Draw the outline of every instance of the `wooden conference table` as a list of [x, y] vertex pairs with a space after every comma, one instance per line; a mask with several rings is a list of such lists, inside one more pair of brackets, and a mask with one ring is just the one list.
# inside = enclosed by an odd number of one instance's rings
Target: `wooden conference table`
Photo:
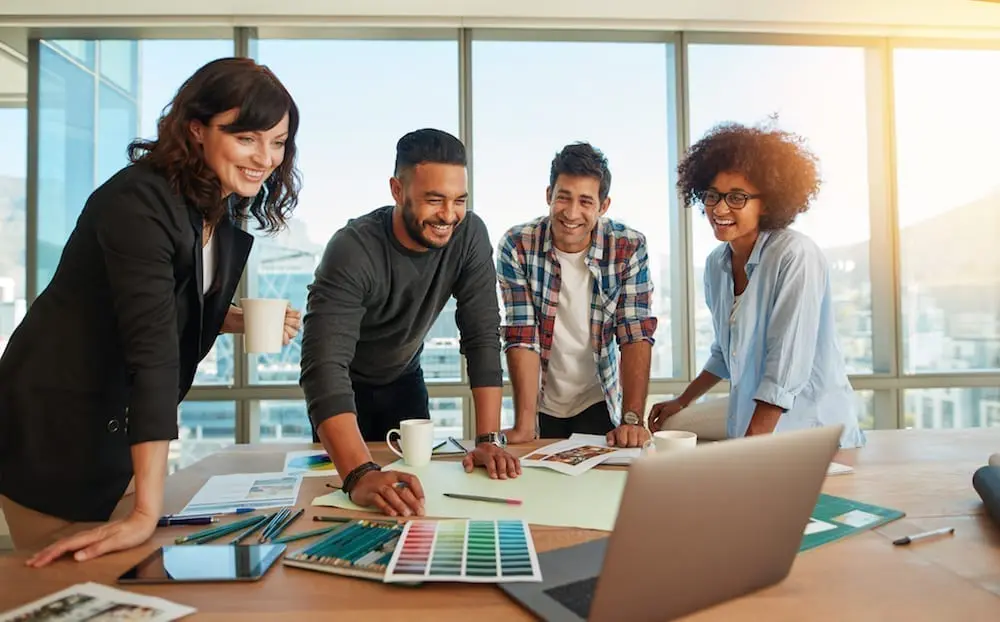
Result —
[[[1000, 451], [1000, 428], [932, 431], [910, 430], [870, 432], [867, 448], [840, 452], [835, 460], [856, 466], [855, 474], [828, 477], [823, 492], [906, 511], [907, 517], [876, 530], [864, 532], [800, 554], [785, 582], [751, 595], [698, 612], [686, 619], [695, 621], [790, 620], [830, 621], [859, 620], [997, 621], [1000, 617], [1000, 528], [989, 521], [971, 484], [972, 473], [994, 452]], [[337, 619], [342, 620], [507, 620], [530, 619], [530, 615], [505, 597], [495, 586], [437, 584], [408, 589], [287, 567], [278, 562], [260, 582], [243, 584], [207, 584], [128, 586], [128, 590], [158, 596], [198, 608], [195, 620]], [[195, 527], [160, 528], [152, 541], [140, 548], [80, 564], [66, 559], [42, 570], [23, 567], [27, 552], [0, 556], [0, 611], [8, 610], [80, 582], [92, 581], [113, 585], [117, 576], [149, 553]], [[307, 445], [264, 445], [232, 446], [172, 475], [167, 482], [166, 512], [179, 511], [212, 474], [281, 471], [285, 452]], [[553, 549], [600, 537], [604, 532], [538, 526], [532, 529], [538, 551]], [[315, 528], [313, 514], [345, 514], [340, 510], [308, 506], [314, 497], [330, 491], [324, 485], [328, 478], [304, 478], [298, 503], [308, 511], [287, 533]], [[934, 539], [904, 547], [892, 546], [892, 538], [945, 526], [955, 526], [955, 536]], [[376, 459], [388, 464], [390, 456], [381, 442], [372, 446]], [[544, 443], [538, 442], [514, 448], [521, 454]], [[665, 586], [660, 598], [669, 598], [669, 586]]]

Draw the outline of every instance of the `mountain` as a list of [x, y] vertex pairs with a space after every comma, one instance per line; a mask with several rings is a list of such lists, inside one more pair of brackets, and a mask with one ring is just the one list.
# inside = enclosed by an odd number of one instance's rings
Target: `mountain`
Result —
[[[983, 314], [995, 316], [1000, 307], [1000, 249], [997, 244], [997, 235], [1000, 230], [1000, 190], [975, 201], [962, 205], [901, 229], [899, 238], [901, 254], [901, 279], [903, 287], [923, 299], [927, 297], [946, 314]], [[864, 275], [869, 269], [868, 242], [824, 250], [831, 262], [853, 261]]]

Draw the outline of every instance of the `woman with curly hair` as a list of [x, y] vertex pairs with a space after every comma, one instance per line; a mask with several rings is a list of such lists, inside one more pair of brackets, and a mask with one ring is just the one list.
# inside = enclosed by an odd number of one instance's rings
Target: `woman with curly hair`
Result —
[[720, 245], [707, 257], [703, 288], [712, 317], [714, 336], [710, 357], [702, 372], [679, 397], [652, 406], [649, 425], [654, 431], [725, 378], [731, 382], [729, 399], [708, 403], [726, 409], [726, 436], [732, 438], [827, 425], [844, 425], [841, 447], [858, 447], [866, 442], [857, 422], [857, 401], [849, 381], [837, 339], [828, 264], [820, 248], [804, 234], [788, 229], [798, 214], [806, 212], [820, 187], [816, 159], [799, 136], [782, 131], [727, 123], [714, 128], [690, 149], [679, 166], [678, 186], [687, 204], [699, 201]]
[[[33, 303], [0, 358], [0, 500], [16, 549], [46, 546], [74, 522], [99, 521], [105, 524], [62, 538], [27, 561], [40, 567], [68, 552], [79, 561], [140, 545], [152, 535], [162, 510], [169, 441], [178, 437], [178, 406], [191, 386], [198, 365], [221, 332], [243, 332], [242, 313], [231, 303], [254, 240], [237, 223], [252, 216], [261, 230], [280, 231], [297, 202], [298, 178], [295, 168], [295, 138], [300, 118], [294, 100], [272, 72], [248, 59], [230, 58], [209, 62], [184, 83], [158, 122], [158, 138], [129, 145], [130, 163], [90, 195], [67, 242], [52, 281]], [[299, 329], [299, 313], [288, 309], [285, 320], [286, 343]]]

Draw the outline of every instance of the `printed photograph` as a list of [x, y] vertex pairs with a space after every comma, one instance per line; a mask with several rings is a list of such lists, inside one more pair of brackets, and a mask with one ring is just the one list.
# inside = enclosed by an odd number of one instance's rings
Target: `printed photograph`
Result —
[[86, 594], [71, 594], [13, 618], [14, 622], [83, 622], [142, 621], [155, 620], [162, 613], [155, 608], [121, 603], [110, 603]]
[[563, 463], [572, 466], [578, 465], [590, 459], [598, 456], [616, 451], [615, 448], [586, 445], [548, 455], [540, 453], [530, 455], [525, 458], [527, 460], [534, 460]]
[[295, 478], [284, 478], [280, 479], [269, 479], [255, 480], [246, 497], [248, 499], [265, 498], [288, 497], [292, 496], [295, 488]]
[[101, 612], [90, 617], [84, 618], [85, 622], [136, 622], [154, 620], [161, 615], [160, 611], [151, 607], [118, 603]]

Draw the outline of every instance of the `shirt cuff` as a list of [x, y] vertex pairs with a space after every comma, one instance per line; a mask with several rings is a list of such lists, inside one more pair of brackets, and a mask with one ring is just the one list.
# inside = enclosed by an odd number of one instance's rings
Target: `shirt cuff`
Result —
[[754, 398], [757, 401], [763, 402], [777, 406], [786, 411], [791, 409], [795, 400], [795, 395], [771, 381], [767, 379], [763, 379], [760, 384]]
[[724, 361], [714, 357], [711, 357], [706, 363], [703, 370], [723, 380], [729, 379], [729, 371]]

